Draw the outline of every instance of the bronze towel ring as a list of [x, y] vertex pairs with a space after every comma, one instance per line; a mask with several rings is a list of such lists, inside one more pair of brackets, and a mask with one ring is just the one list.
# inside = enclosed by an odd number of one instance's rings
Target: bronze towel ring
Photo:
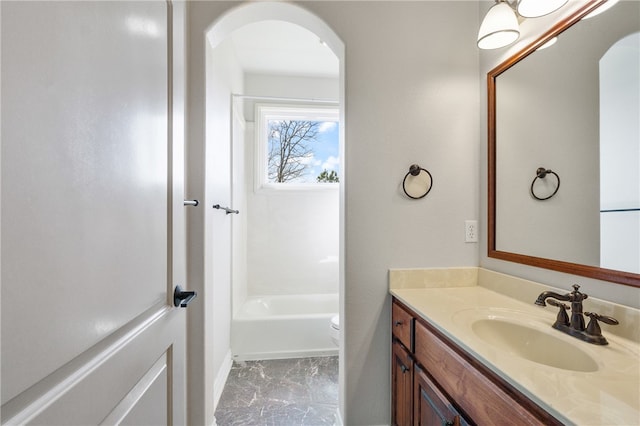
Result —
[[[560, 185], [560, 179], [557, 173], [549, 169], [546, 169], [540, 166], [536, 171], [536, 176], [532, 182], [530, 190], [531, 193], [534, 198], [541, 201], [547, 200], [551, 198], [558, 192]], [[556, 187], [552, 194], [546, 197], [540, 197], [534, 193], [534, 184], [538, 178], [542, 179], [546, 178], [547, 174], [552, 174], [556, 177], [557, 183]]]
[[[420, 199], [424, 197], [431, 191], [433, 184], [433, 179], [431, 173], [427, 170], [423, 168], [416, 164], [410, 165], [409, 171], [404, 177], [402, 185], [404, 193], [410, 198], [415, 199]], [[407, 190], [406, 186], [407, 180], [410, 175], [413, 177], [418, 177], [423, 171], [427, 174], [429, 179], [429, 183], [427, 188], [425, 192], [420, 195], [411, 195]]]

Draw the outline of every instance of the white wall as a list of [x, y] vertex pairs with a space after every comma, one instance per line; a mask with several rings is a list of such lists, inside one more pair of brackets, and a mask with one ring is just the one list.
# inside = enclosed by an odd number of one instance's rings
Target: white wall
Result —
[[[202, 67], [203, 84], [195, 91], [189, 90], [187, 161], [187, 195], [189, 199], [197, 199], [201, 202], [198, 207], [188, 209], [188, 286], [198, 292], [199, 303], [193, 304], [188, 311], [189, 329], [189, 381], [190, 403], [188, 424], [208, 424], [213, 417], [214, 405], [224, 383], [224, 376], [231, 362], [230, 353], [231, 284], [231, 222], [234, 217], [211, 207], [215, 204], [231, 206], [231, 94], [242, 89], [242, 73], [230, 45], [222, 44], [213, 48], [202, 39], [197, 63]], [[204, 76], [205, 65], [210, 72]], [[194, 55], [190, 52], [190, 61]]]
[[[486, 225], [487, 221], [486, 208], [480, 210], [482, 216], [480, 234], [480, 265], [486, 268], [565, 289], [570, 289], [573, 284], [577, 283], [581, 285], [583, 291], [593, 297], [600, 298], [629, 306], [640, 307], [640, 294], [637, 288], [534, 267], [511, 262], [488, 258], [487, 253]], [[544, 17], [525, 20], [521, 25], [521, 39], [513, 45], [505, 48], [492, 51], [481, 51], [480, 58], [481, 104], [486, 105], [487, 95], [486, 76], [489, 71], [538, 38], [542, 33], [550, 28], [557, 22], [585, 4], [576, 0], [570, 0], [569, 4], [561, 11]], [[484, 106], [480, 111], [482, 143], [481, 152], [487, 153], [487, 111]], [[481, 206], [487, 206], [487, 180], [482, 178], [480, 188]], [[486, 1], [479, 4], [480, 13], [477, 27], [493, 2]], [[480, 156], [482, 169], [481, 176], [487, 176], [487, 158], [484, 154]]]
[[210, 215], [209, 227], [205, 226], [204, 238], [211, 244], [211, 256], [206, 264], [210, 266], [210, 276], [213, 292], [209, 294], [213, 302], [212, 323], [212, 335], [211, 366], [215, 376], [214, 387], [214, 399], [216, 404], [221, 394], [231, 362], [231, 309], [232, 257], [232, 221], [236, 220], [236, 215], [229, 215], [222, 211], [210, 208], [214, 204], [233, 207], [231, 180], [232, 125], [238, 125], [232, 121], [231, 95], [243, 88], [243, 74], [230, 41], [216, 46], [207, 46], [207, 57], [206, 156], [206, 199], [208, 200], [202, 208]]
[[[282, 97], [285, 98], [308, 98], [322, 100], [339, 100], [339, 83], [338, 78], [332, 78], [272, 75], [249, 73], [245, 74], [244, 90], [244, 94], [248, 96]], [[244, 112], [246, 120], [250, 122], [254, 122], [254, 108], [255, 102], [247, 100], [245, 103]], [[265, 99], [258, 102], [263, 103], [267, 102]]]
[[[473, 2], [302, 2], [303, 6], [315, 12], [333, 28], [346, 45], [346, 167], [345, 171], [346, 221], [346, 279], [344, 291], [344, 313], [341, 318], [345, 340], [343, 363], [346, 378], [342, 404], [345, 424], [352, 425], [388, 424], [390, 417], [390, 298], [388, 294], [387, 269], [397, 267], [477, 265], [477, 245], [464, 243], [464, 220], [477, 216], [478, 142], [478, 81], [476, 73], [478, 54], [473, 41], [476, 33], [477, 7]], [[399, 185], [413, 162], [431, 170], [435, 184], [429, 196], [419, 201], [406, 199]]]
[[[341, 320], [346, 344], [341, 361], [342, 372], [345, 376], [341, 405], [344, 422], [349, 425], [382, 425], [390, 422], [390, 303], [387, 276], [388, 268], [478, 265], [478, 245], [464, 243], [464, 221], [478, 216], [479, 111], [478, 53], [475, 45], [478, 17], [477, 2], [342, 2], [304, 1], [297, 4], [315, 13], [334, 30], [346, 46], [346, 80], [346, 162], [345, 193], [346, 199], [344, 313]], [[191, 2], [190, 7], [190, 125], [197, 127], [202, 123], [200, 93], [204, 81], [203, 36], [205, 29], [238, 2]], [[434, 187], [428, 197], [418, 201], [406, 199], [399, 186], [410, 165], [416, 162], [430, 170], [434, 177]]]
[[[244, 167], [239, 170], [244, 176], [246, 187], [247, 211], [247, 293], [251, 295], [309, 294], [318, 293], [338, 293], [339, 287], [339, 188], [335, 186], [312, 189], [292, 190], [256, 189], [254, 184], [256, 143], [255, 138], [254, 115], [255, 102], [247, 100], [244, 108], [247, 119], [246, 158]], [[245, 78], [245, 95], [304, 99], [338, 99], [339, 79], [247, 74]], [[260, 104], [284, 102], [260, 100]]]

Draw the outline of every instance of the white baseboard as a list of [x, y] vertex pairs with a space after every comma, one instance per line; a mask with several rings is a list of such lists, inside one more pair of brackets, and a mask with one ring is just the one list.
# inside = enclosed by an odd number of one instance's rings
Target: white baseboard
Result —
[[229, 350], [226, 355], [220, 368], [216, 376], [214, 383], [214, 410], [216, 409], [223, 391], [225, 384], [231, 369], [233, 363], [232, 358], [231, 351]]

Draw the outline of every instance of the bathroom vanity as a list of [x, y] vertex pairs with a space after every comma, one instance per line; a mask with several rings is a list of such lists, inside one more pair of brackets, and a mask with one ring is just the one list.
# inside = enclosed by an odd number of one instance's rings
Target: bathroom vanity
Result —
[[493, 373], [456, 345], [405, 305], [394, 298], [392, 310], [393, 338], [392, 347], [392, 381], [394, 388], [393, 411], [396, 425], [414, 424], [414, 417], [420, 425], [444, 424], [456, 425], [473, 424], [541, 424], [550, 425], [562, 424]]
[[638, 336], [640, 314], [638, 310], [589, 298], [585, 305], [589, 310], [620, 317], [620, 330], [603, 326], [603, 333], [609, 341], [609, 345], [596, 345], [581, 341], [552, 328], [557, 313], [554, 307], [541, 308], [534, 305], [537, 295], [549, 287], [479, 268], [392, 270], [390, 276], [390, 291], [392, 295], [392, 425], [537, 424], [617, 424], [621, 425], [640, 424], [640, 346]]
[[[596, 0], [581, 4], [541, 36], [487, 73], [488, 194], [487, 257], [640, 288], [638, 217], [638, 154], [638, 48], [640, 37], [640, 3]], [[480, 268], [390, 270], [392, 371], [392, 424], [397, 425], [551, 425], [640, 425], [640, 310], [587, 296], [591, 290], [578, 279], [572, 293]], [[542, 48], [556, 37], [560, 40], [552, 48]], [[594, 17], [602, 5], [615, 6]], [[629, 302], [638, 306], [637, 291]]]

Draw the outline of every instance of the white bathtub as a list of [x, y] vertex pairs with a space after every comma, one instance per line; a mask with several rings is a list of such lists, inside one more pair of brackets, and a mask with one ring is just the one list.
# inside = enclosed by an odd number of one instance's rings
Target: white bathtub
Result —
[[248, 298], [245, 302], [232, 322], [231, 333], [231, 348], [235, 360], [247, 360], [273, 359], [332, 355], [337, 355], [338, 351], [330, 337], [330, 318], [338, 313], [338, 294], [311, 294], [304, 295], [264, 296]]

